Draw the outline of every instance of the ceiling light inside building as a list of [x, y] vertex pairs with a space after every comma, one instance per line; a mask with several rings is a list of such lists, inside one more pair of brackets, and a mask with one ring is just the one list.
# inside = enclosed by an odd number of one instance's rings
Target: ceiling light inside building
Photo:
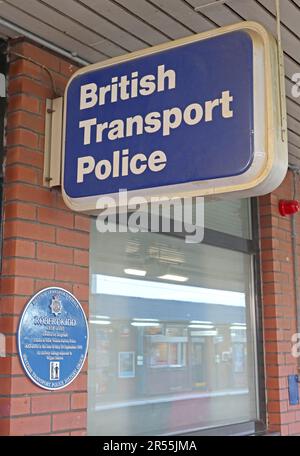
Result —
[[160, 279], [172, 281], [181, 282], [185, 282], [189, 280], [188, 277], [181, 276], [179, 275], [170, 274], [166, 274], [158, 277]]

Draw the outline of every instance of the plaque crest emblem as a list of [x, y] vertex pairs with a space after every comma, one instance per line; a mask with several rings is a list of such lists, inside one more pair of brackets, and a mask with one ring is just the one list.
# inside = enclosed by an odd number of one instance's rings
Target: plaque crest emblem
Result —
[[60, 313], [61, 315], [62, 309], [62, 304], [58, 296], [53, 296], [52, 299], [50, 306], [52, 313], [57, 317]]

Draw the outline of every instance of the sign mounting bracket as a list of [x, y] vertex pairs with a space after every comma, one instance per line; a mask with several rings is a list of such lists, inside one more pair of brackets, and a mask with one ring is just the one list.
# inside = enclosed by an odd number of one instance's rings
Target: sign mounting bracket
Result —
[[45, 126], [44, 162], [43, 185], [49, 188], [61, 185], [61, 168], [62, 146], [62, 128], [63, 106], [63, 97], [52, 99], [46, 99]]

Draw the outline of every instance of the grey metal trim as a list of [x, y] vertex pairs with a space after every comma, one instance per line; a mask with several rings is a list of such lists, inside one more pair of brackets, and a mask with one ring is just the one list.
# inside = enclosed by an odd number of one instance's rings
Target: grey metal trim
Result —
[[260, 421], [253, 420], [247, 422], [227, 425], [211, 428], [202, 429], [188, 432], [189, 433], [181, 433], [180, 436], [188, 437], [189, 436], [234, 436], [243, 436], [256, 435], [265, 432], [264, 427]]
[[[3, 213], [4, 209], [3, 200], [3, 171], [4, 149], [5, 120], [7, 103], [7, 98], [0, 97], [0, 270], [2, 270], [2, 252], [3, 244], [2, 240], [3, 230]], [[6, 76], [7, 72], [6, 49], [6, 43], [0, 40], [0, 72]], [[3, 54], [2, 51], [2, 44], [3, 46]]]
[[254, 248], [256, 252], [253, 261], [253, 269], [254, 289], [255, 293], [254, 297], [255, 303], [255, 313], [254, 318], [256, 342], [256, 358], [257, 390], [259, 409], [259, 418], [266, 428], [267, 417], [266, 406], [266, 393], [265, 374], [264, 343], [263, 322], [262, 281], [260, 251], [260, 233], [259, 210], [259, 203], [257, 198], [253, 198], [251, 201], [251, 214], [253, 233]]

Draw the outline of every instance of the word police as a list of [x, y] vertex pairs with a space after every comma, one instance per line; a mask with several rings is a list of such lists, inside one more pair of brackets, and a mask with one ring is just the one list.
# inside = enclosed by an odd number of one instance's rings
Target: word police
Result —
[[153, 172], [161, 172], [167, 165], [167, 154], [162, 150], [148, 151], [130, 151], [126, 149], [121, 150], [109, 150], [109, 143], [114, 141], [141, 135], [158, 133], [164, 136], [168, 136], [182, 125], [192, 127], [201, 123], [210, 123], [219, 118], [228, 119], [234, 116], [232, 104], [235, 99], [229, 90], [223, 90], [217, 98], [205, 100], [201, 103], [197, 101], [189, 104], [182, 108], [177, 106], [162, 110], [149, 112], [143, 115], [137, 114], [122, 119], [116, 118], [110, 121], [103, 119], [102, 107], [110, 103], [123, 102], [132, 98], [150, 96], [156, 92], [176, 89], [176, 72], [172, 69], [166, 69], [164, 65], [158, 65], [156, 74], [149, 74], [140, 78], [137, 71], [131, 73], [131, 78], [126, 75], [119, 77], [113, 77], [110, 84], [99, 87], [94, 83], [85, 84], [80, 87], [80, 110], [86, 112], [91, 108], [99, 105], [99, 118], [101, 115], [101, 123], [97, 117], [80, 120], [78, 126], [82, 133], [82, 142], [86, 146], [105, 142], [106, 151], [111, 159], [100, 157], [98, 161], [92, 154], [77, 158], [77, 183], [83, 183], [86, 176], [92, 173], [100, 180], [117, 177], [126, 176], [130, 173], [138, 175], [143, 173], [148, 169]]

